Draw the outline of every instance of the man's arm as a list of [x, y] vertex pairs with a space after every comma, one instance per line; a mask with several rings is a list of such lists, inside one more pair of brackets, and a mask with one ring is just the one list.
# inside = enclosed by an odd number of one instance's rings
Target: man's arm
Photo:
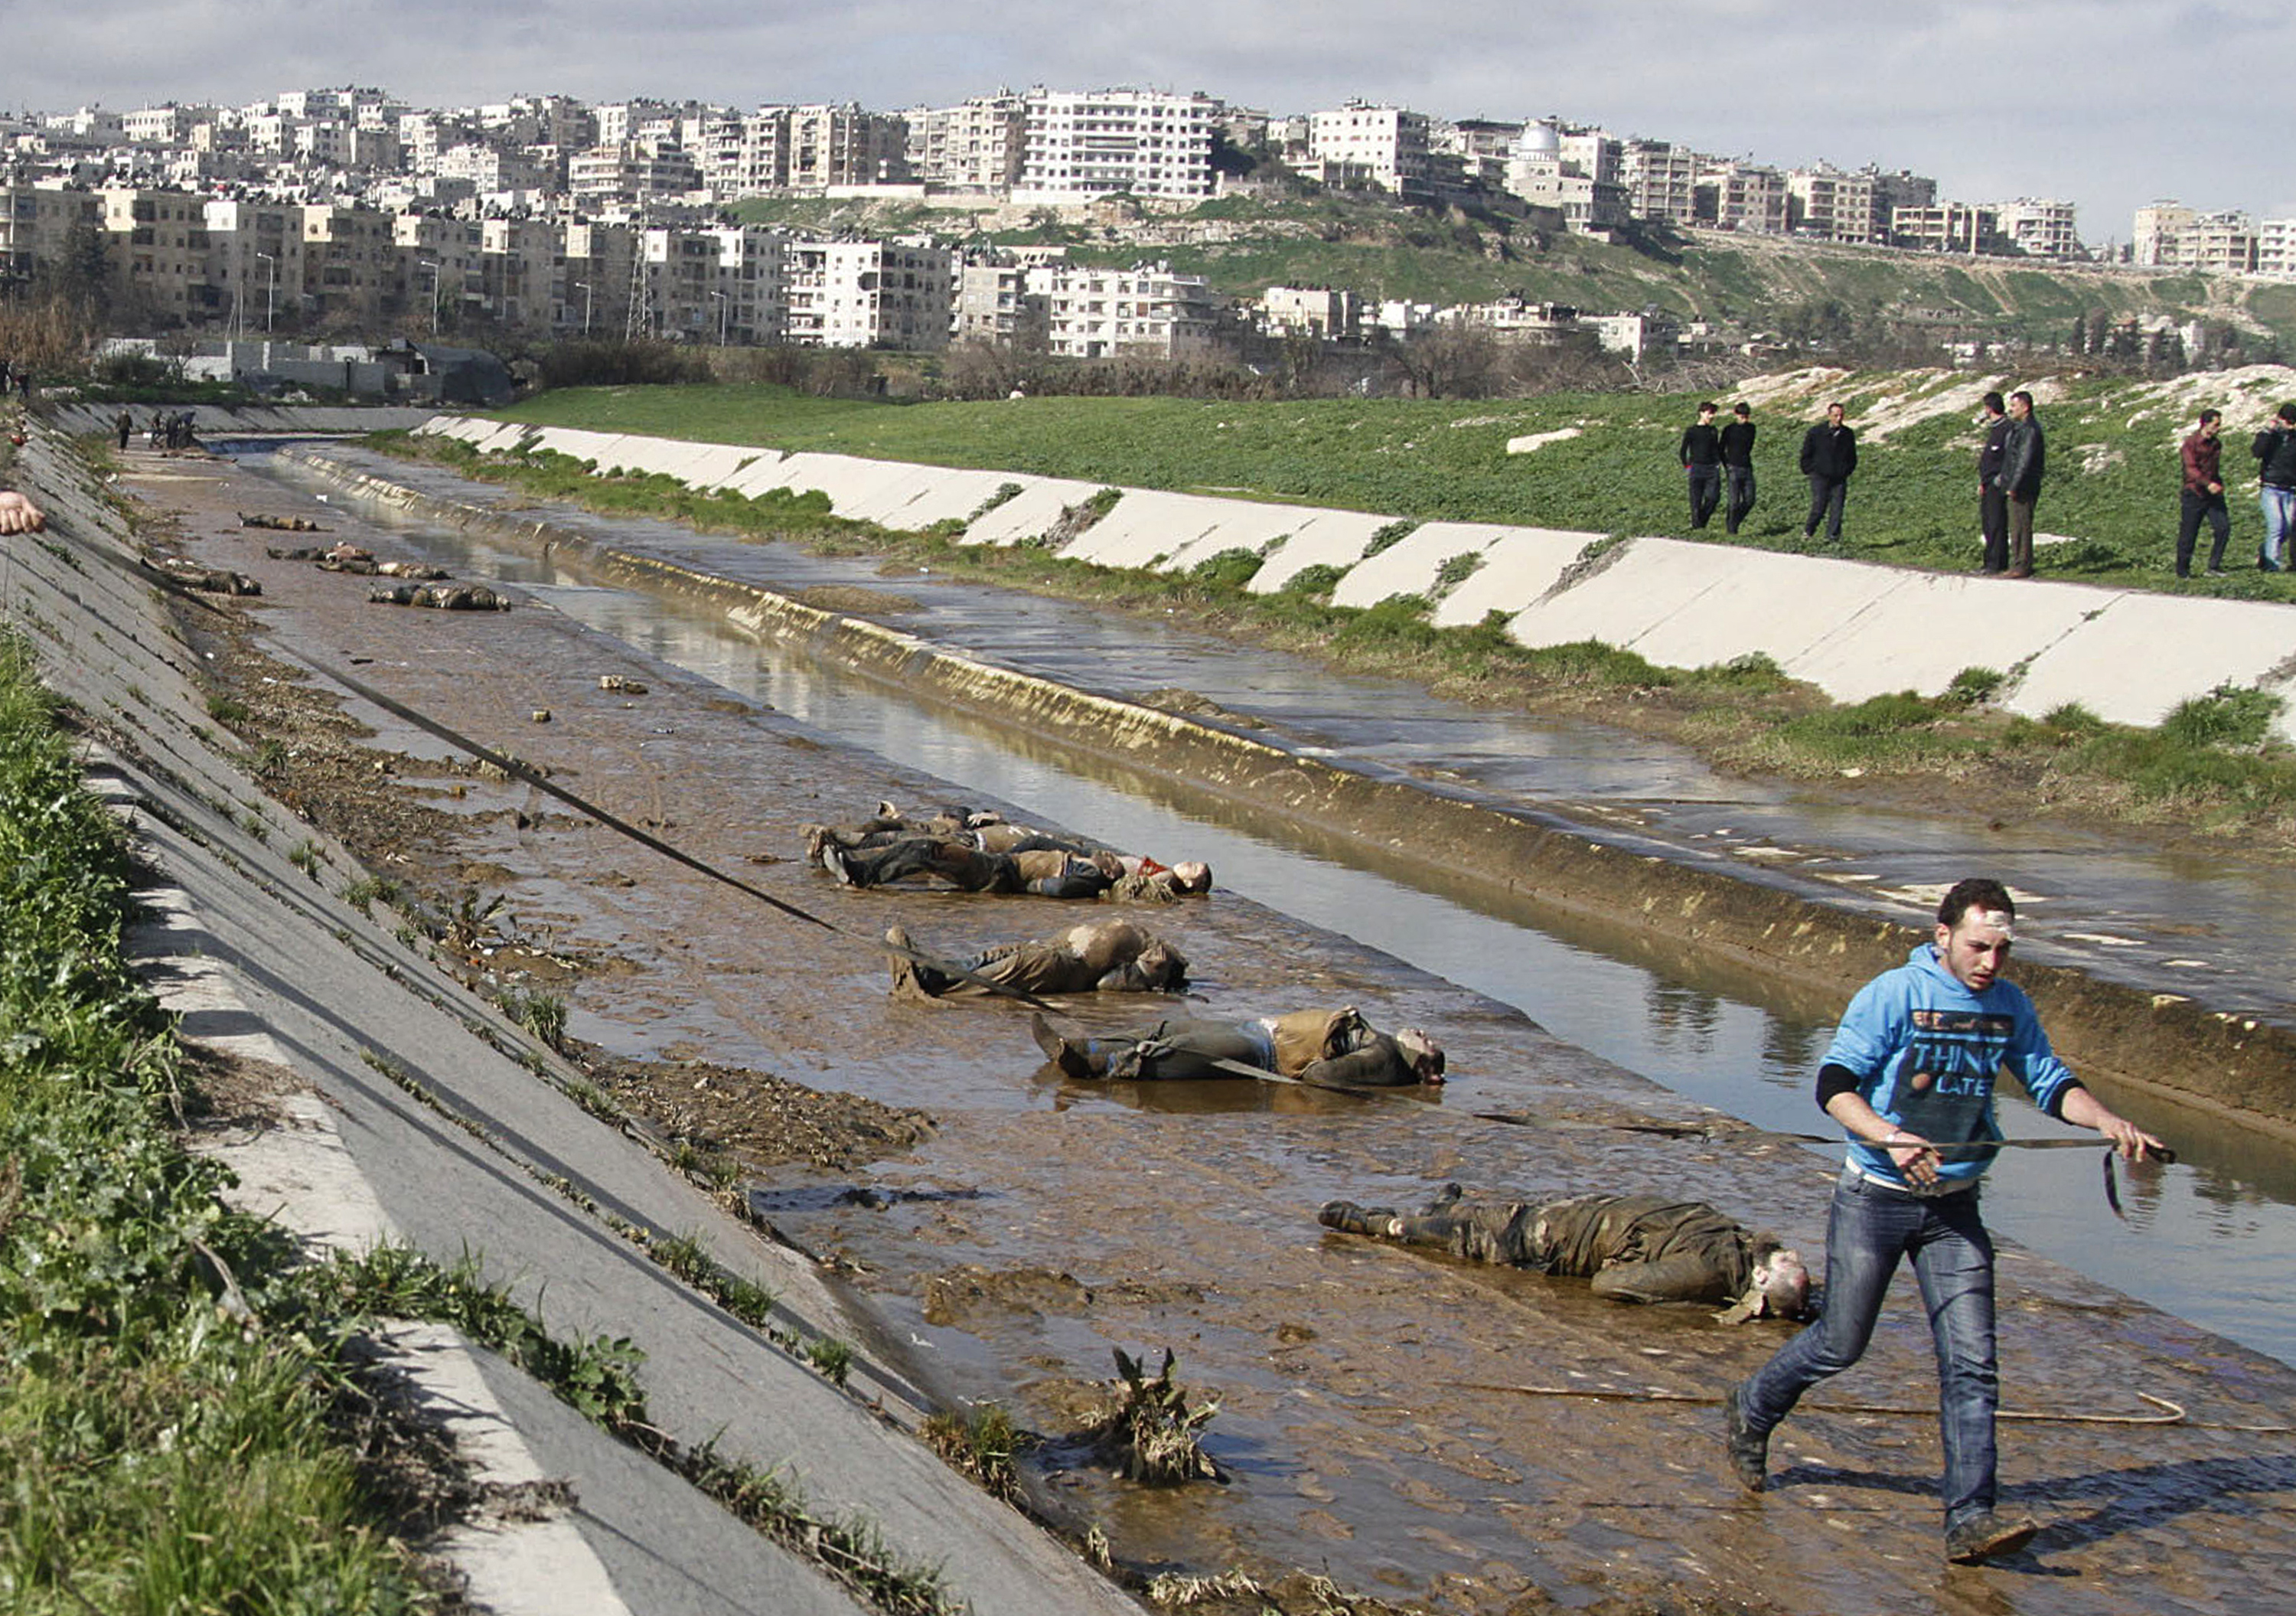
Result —
[[2083, 1086], [2070, 1087], [2062, 1097], [2058, 1114], [2066, 1121], [2097, 1131], [2112, 1143], [2122, 1158], [2133, 1160], [2143, 1159], [2151, 1152], [2165, 1148], [2161, 1141], [2112, 1112]]
[[1908, 1183], [1918, 1185], [1935, 1184], [1942, 1158], [1921, 1136], [1887, 1121], [1853, 1088], [1836, 1088], [1824, 1101], [1824, 1110], [1853, 1136], [1884, 1148]]

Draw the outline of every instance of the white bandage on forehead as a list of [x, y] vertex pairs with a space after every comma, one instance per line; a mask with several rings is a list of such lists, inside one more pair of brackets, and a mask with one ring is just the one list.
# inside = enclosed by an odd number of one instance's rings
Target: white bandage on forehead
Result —
[[1975, 920], [1980, 925], [1999, 931], [2005, 940], [2013, 939], [2014, 935], [2013, 917], [2007, 912], [1995, 909], [1975, 912]]

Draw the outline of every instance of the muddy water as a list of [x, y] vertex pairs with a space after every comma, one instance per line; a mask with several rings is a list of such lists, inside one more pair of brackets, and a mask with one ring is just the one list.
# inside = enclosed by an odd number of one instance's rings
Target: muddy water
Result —
[[[554, 562], [418, 523], [393, 525], [458, 570], [519, 583], [578, 620], [854, 743], [1039, 818], [1088, 828], [1114, 844], [1208, 858], [1226, 887], [1518, 1008], [1559, 1037], [1694, 1099], [1767, 1128], [1821, 1132], [1808, 1087], [1838, 1007], [1828, 996], [1793, 997], [1769, 980], [1557, 916], [1544, 930], [1481, 910], [1472, 882], [1440, 890], [1366, 865], [1361, 849], [1255, 833], [1224, 808], [975, 720], [903, 701], [883, 685], [729, 628], [712, 612], [568, 576]], [[1824, 823], [1854, 816], [1837, 841], [1935, 845], [1937, 827], [1895, 815], [1787, 804], [1777, 791], [1717, 775], [1680, 749], [1587, 725], [1554, 725], [1430, 702], [1423, 691], [1391, 681], [1333, 678], [1327, 669], [1030, 597], [878, 573], [871, 562], [809, 556], [784, 546], [740, 546], [744, 573], [792, 590], [837, 584], [933, 600], [943, 616], [958, 610], [973, 645], [1093, 688], [1124, 691], [1181, 687], [1267, 715], [1357, 767], [1406, 767], [1439, 757], [1484, 790], [1532, 784], [1547, 796], [1621, 800], [1719, 815], [1726, 835], [1792, 815]], [[2084, 1152], [2026, 1152], [1988, 1189], [1996, 1226], [2092, 1277], [2291, 1363], [2296, 1352], [2296, 1154], [2198, 1112], [2132, 1106], [2182, 1149], [2184, 1164], [2132, 1185], [2125, 1227], [2103, 1214], [2097, 1162]], [[2087, 879], [2131, 887], [2139, 904], [2207, 912], [2207, 886], [2254, 876], [2127, 857]], [[2021, 1136], [2070, 1134], [2012, 1095], [2004, 1104], [2006, 1131]], [[2075, 844], [2025, 854], [2095, 864], [2102, 850]], [[1482, 1078], [1478, 1098], [1513, 1104], [1504, 1079]]]
[[[504, 841], [522, 911], [613, 945], [643, 970], [577, 993], [577, 1032], [648, 1054], [691, 1047], [939, 1112], [939, 1138], [851, 1183], [777, 1182], [760, 1204], [796, 1240], [852, 1262], [911, 1349], [958, 1390], [1007, 1400], [1023, 1424], [1054, 1431], [1108, 1367], [1110, 1347], [1177, 1349], [1185, 1379], [1221, 1390], [1210, 1445], [1234, 1484], [1163, 1497], [1112, 1486], [1079, 1456], [1054, 1448], [1037, 1462], [1052, 1502], [1104, 1526], [1130, 1564], [1319, 1566], [1347, 1586], [1491, 1612], [1535, 1590], [1564, 1604], [1683, 1588], [1803, 1610], [2271, 1611], [2296, 1571], [2296, 1465], [2284, 1441], [2207, 1432], [2031, 1425], [2006, 1443], [2008, 1496], [2053, 1525], [2047, 1571], [1974, 1585], [1939, 1571], [1928, 1489], [1937, 1452], [1922, 1417], [1809, 1415], [1775, 1446], [1787, 1489], [1750, 1502], [1719, 1477], [1706, 1408], [1568, 1402], [1508, 1390], [1521, 1384], [1707, 1394], [1760, 1361], [1775, 1331], [1718, 1331], [1693, 1312], [1625, 1313], [1567, 1284], [1464, 1268], [1315, 1229], [1310, 1209], [1330, 1195], [1400, 1202], [1452, 1177], [1480, 1189], [1661, 1188], [1716, 1202], [1814, 1244], [1828, 1175], [1815, 1154], [1746, 1139], [1683, 1144], [1601, 1125], [1685, 1108], [1578, 1045], [1747, 1115], [1805, 1125], [1804, 1083], [1827, 1013], [1607, 938], [1527, 929], [1314, 849], [1272, 844], [1142, 783], [1092, 775], [725, 633], [716, 623], [435, 536], [406, 534], [463, 571], [509, 577], [565, 614], [720, 686], [757, 694], [848, 751], [716, 714], [670, 679], [627, 713], [573, 693], [606, 655], [535, 611], [479, 625], [393, 620], [354, 631], [437, 636], [451, 652], [374, 663], [416, 682], [429, 666], [472, 673], [406, 695], [489, 726], [517, 722], [545, 684], [562, 712], [536, 746], [594, 749], [575, 783], [718, 858], [792, 846], [796, 822], [936, 789], [922, 775], [1124, 844], [1210, 857], [1228, 893], [1152, 917], [1197, 962], [1206, 1013], [1353, 1000], [1385, 1024], [1419, 1020], [1446, 1030], [1459, 1079], [1441, 1097], [1356, 1100], [1224, 1084], [1170, 1091], [1063, 1086], [1040, 1069], [1010, 1005], [889, 1005], [878, 973], [567, 825]], [[2286, 1419], [2290, 1374], [2045, 1262], [2006, 1259], [2005, 1365], [2016, 1405], [2125, 1412], [2136, 1389], [2176, 1396], [2215, 1421]], [[857, 931], [895, 919], [949, 950], [1061, 923], [1039, 905], [838, 890], [816, 873], [783, 865], [758, 877]], [[2185, 1206], [2201, 1221], [2212, 1182], [2228, 1185], [2250, 1243], [2221, 1275], [2254, 1286], [2285, 1247], [2286, 1206], [2237, 1165], [2167, 1174], [2140, 1188], [2125, 1242], [2157, 1257]], [[1930, 1356], [1915, 1308], [1896, 1306], [1848, 1396], [1920, 1406]], [[2108, 1228], [2086, 1153], [2061, 1193], [2079, 1229]], [[1555, 1125], [1529, 1130], [1476, 1120], [1479, 1109], [1530, 1112]], [[266, 611], [291, 611], [299, 578], [277, 578]], [[1113, 1026], [1130, 1008], [1093, 1005], [1082, 1015]], [[554, 843], [581, 857], [549, 874]]]

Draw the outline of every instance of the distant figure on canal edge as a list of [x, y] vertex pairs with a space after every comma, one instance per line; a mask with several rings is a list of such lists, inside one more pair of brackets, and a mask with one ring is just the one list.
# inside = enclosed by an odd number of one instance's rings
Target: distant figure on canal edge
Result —
[[2263, 519], [2263, 537], [2259, 554], [2258, 568], [2266, 572], [2280, 571], [2289, 565], [2288, 541], [2296, 531], [2296, 403], [2283, 403], [2273, 420], [2252, 439], [2251, 453], [2259, 463], [2260, 498]]
[[2180, 444], [2182, 483], [2175, 565], [2176, 577], [2189, 578], [2199, 528], [2204, 518], [2212, 529], [2212, 546], [2207, 570], [2209, 576], [2221, 576], [2230, 525], [2220, 468], [2220, 411], [2210, 407], [2199, 413], [2197, 429]]
[[1705, 529], [1719, 500], [1721, 489], [1721, 439], [1713, 423], [1718, 407], [1710, 401], [1698, 406], [1696, 422], [1684, 431], [1678, 448], [1678, 460], [1686, 472], [1690, 513], [1690, 526], [1693, 530]]
[[1823, 1062], [1816, 1087], [1819, 1103], [1849, 1136], [1848, 1161], [1833, 1193], [1828, 1231], [1824, 1314], [1724, 1399], [1726, 1449], [1734, 1474], [1751, 1491], [1765, 1487], [1768, 1435], [1811, 1386], [1853, 1366], [1866, 1350], [1895, 1269], [1910, 1256], [1931, 1324], [1939, 1374], [1946, 1556], [1972, 1564], [2021, 1548], [2039, 1529], [2030, 1518], [1997, 1514], [1995, 1419], [1997, 1404], [1993, 1248], [1979, 1211], [1977, 1188], [2001, 1137], [1992, 1103], [1997, 1075], [2006, 1066], [2046, 1112], [2105, 1136], [2124, 1157], [2141, 1158], [2161, 1143], [2105, 1107], [2056, 1058], [2026, 995], [1999, 976], [2012, 947], [2014, 905], [2000, 882], [1970, 878], [1949, 889], [1939, 906], [1933, 939], [1915, 947], [1906, 964], [1874, 979], [1853, 997]]
[[1719, 432], [1720, 453], [1726, 488], [1726, 532], [1735, 536], [1756, 500], [1756, 481], [1751, 455], [1758, 430], [1751, 420], [1751, 406], [1742, 401], [1733, 406], [1734, 420]]
[[1696, 1302], [1726, 1306], [1721, 1321], [1734, 1324], [1766, 1316], [1800, 1319], [1808, 1309], [1808, 1276], [1800, 1257], [1771, 1236], [1751, 1233], [1707, 1203], [1673, 1201], [1665, 1197], [1590, 1194], [1542, 1203], [1464, 1199], [1460, 1185], [1452, 1184], [1419, 1213], [1406, 1214], [1340, 1200], [1324, 1204], [1318, 1220], [1333, 1230], [1442, 1250], [1463, 1259], [1590, 1280], [1595, 1294], [1625, 1303]]
[[2021, 390], [2009, 396], [2002, 462], [1995, 478], [2006, 503], [2007, 578], [2031, 578], [2034, 513], [2045, 471], [2045, 443], [2041, 427], [2034, 415], [2032, 394]]
[[1812, 426], [1806, 434], [1800, 455], [1800, 467], [1810, 485], [1811, 504], [1805, 526], [1805, 539], [1815, 536], [1823, 520], [1830, 544], [1840, 545], [1847, 486], [1857, 464], [1856, 433], [1845, 424], [1844, 406], [1837, 401], [1827, 406], [1824, 420]]
[[2007, 570], [2007, 496], [1997, 482], [2010, 428], [2005, 398], [1999, 391], [1989, 391], [1983, 397], [1980, 423], [1985, 434], [1977, 457], [1980, 488], [1980, 523], [1982, 537], [1981, 572], [1997, 576]]

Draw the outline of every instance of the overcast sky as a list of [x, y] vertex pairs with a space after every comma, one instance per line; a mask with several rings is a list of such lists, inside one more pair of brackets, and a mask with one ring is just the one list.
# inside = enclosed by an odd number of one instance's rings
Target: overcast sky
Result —
[[594, 100], [689, 97], [732, 104], [856, 100], [875, 110], [951, 103], [1001, 87], [1193, 89], [1275, 113], [1310, 111], [1355, 96], [1449, 117], [1521, 118], [1552, 113], [1787, 167], [1823, 160], [1930, 174], [1956, 201], [2056, 195], [2077, 201], [2085, 240], [2128, 239], [2131, 209], [2158, 196], [2267, 217], [2296, 217], [2296, 6], [2288, 0], [2139, 4], [2139, 0], [1712, 0], [1707, 4], [1528, 0], [1172, 0], [1089, 12], [1069, 0], [118, 0], [84, 6], [0, 0], [0, 106], [58, 111], [96, 103], [122, 111], [168, 99], [244, 104], [292, 88], [377, 84], [417, 106], [469, 104], [551, 91]]

